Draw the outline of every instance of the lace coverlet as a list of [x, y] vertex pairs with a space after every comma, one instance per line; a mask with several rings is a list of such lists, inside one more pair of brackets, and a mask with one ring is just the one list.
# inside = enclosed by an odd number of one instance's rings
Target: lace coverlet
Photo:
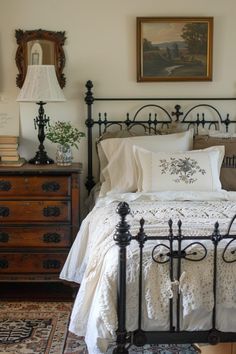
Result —
[[[116, 304], [118, 247], [113, 240], [115, 227], [119, 220], [116, 209], [119, 200], [115, 198], [97, 205], [84, 221], [80, 231], [61, 274], [61, 278], [81, 282], [80, 289], [76, 299], [71, 319], [70, 330], [79, 335], [84, 335], [91, 353], [100, 353], [105, 351], [109, 340], [113, 338], [117, 327]], [[201, 200], [187, 201], [159, 200], [154, 196], [148, 196], [129, 201], [131, 212], [127, 219], [131, 227], [132, 236], [138, 232], [140, 218], [145, 218], [145, 231], [148, 236], [168, 235], [168, 219], [173, 219], [173, 230], [177, 231], [177, 223], [181, 218], [183, 235], [212, 235], [215, 221], [219, 221], [221, 234], [225, 233], [232, 218], [236, 213], [236, 201], [224, 200]], [[156, 242], [148, 241], [145, 246], [144, 261], [144, 282], [143, 327], [149, 330], [163, 330], [168, 328], [168, 320], [169, 298], [173, 296], [173, 288], [169, 278], [169, 264], [157, 265], [150, 257], [151, 251]], [[183, 318], [198, 310], [210, 312], [214, 304], [212, 290], [212, 275], [213, 271], [211, 254], [212, 242], [207, 240], [208, 255], [202, 262], [183, 262], [179, 287], [182, 297]], [[138, 269], [138, 244], [133, 240], [127, 250], [127, 330], [135, 330], [138, 321], [133, 316], [138, 313], [137, 291]], [[234, 262], [226, 265], [219, 256], [219, 270], [218, 302], [225, 308], [236, 309], [235, 295], [236, 291], [236, 275]]]

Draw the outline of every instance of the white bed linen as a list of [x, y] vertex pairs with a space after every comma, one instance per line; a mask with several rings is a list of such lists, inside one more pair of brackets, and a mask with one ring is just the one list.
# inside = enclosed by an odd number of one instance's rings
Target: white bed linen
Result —
[[[125, 201], [129, 203], [132, 212], [127, 219], [131, 226], [131, 231], [134, 236], [138, 232], [140, 218], [145, 217], [145, 230], [148, 235], [168, 234], [167, 222], [171, 216], [175, 225], [180, 218], [183, 223], [183, 234], [195, 234], [200, 235], [211, 234], [215, 222], [219, 220], [221, 233], [226, 232], [230, 220], [236, 213], [236, 192], [219, 191], [221, 192], [171, 192], [145, 193], [129, 193], [113, 195], [98, 199], [96, 205], [83, 222], [77, 237], [71, 249], [61, 274], [62, 279], [81, 283], [72, 313], [69, 330], [75, 334], [85, 336], [86, 343], [90, 354], [99, 354], [105, 352], [109, 343], [114, 339], [114, 334], [117, 327], [116, 308], [116, 285], [118, 248], [113, 239], [115, 227], [119, 220], [116, 210], [119, 201]], [[196, 262], [186, 262], [186, 268], [182, 268], [182, 278], [180, 286], [183, 298], [183, 328], [191, 330], [211, 328], [210, 315], [213, 304], [213, 300], [210, 291], [209, 277], [211, 278], [212, 269], [208, 259], [197, 264], [197, 272], [192, 270], [196, 267]], [[168, 309], [169, 299], [173, 294], [169, 279], [168, 264], [157, 267], [155, 263], [144, 257], [145, 297], [145, 304], [143, 308], [145, 330], [161, 330], [168, 329]], [[236, 304], [232, 302], [236, 289], [236, 273], [233, 269], [234, 262], [227, 267], [227, 283], [232, 287], [223, 287], [219, 292], [222, 303], [218, 311], [217, 322], [218, 329], [236, 331]], [[137, 257], [137, 244], [133, 241], [127, 251], [127, 276], [128, 280], [127, 295], [127, 330], [134, 330], [138, 325], [131, 314], [137, 313], [137, 268], [134, 261]], [[226, 278], [223, 272], [225, 267], [223, 264], [219, 275]], [[148, 242], [145, 248], [149, 250], [153, 242]], [[152, 294], [160, 294], [153, 298]]]

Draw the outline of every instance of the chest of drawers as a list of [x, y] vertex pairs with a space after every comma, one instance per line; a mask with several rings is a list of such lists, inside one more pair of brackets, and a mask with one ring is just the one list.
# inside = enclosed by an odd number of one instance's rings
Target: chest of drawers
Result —
[[42, 166], [37, 166], [26, 164], [21, 167], [0, 168], [0, 281], [60, 281], [58, 277], [74, 239], [79, 229], [80, 209], [79, 197], [80, 193], [80, 181], [81, 165], [77, 163], [67, 167], [60, 167], [56, 165]]

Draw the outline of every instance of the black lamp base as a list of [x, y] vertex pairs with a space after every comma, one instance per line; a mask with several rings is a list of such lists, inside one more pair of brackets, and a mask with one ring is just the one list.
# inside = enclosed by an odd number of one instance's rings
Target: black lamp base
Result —
[[47, 153], [45, 151], [41, 152], [42, 151], [37, 151], [35, 157], [31, 159], [28, 161], [30, 164], [39, 165], [44, 165], [53, 164], [54, 162], [54, 160], [47, 156]]
[[44, 132], [45, 127], [49, 124], [49, 117], [47, 117], [44, 113], [44, 108], [43, 106], [47, 103], [40, 101], [36, 103], [39, 105], [38, 115], [39, 116], [34, 119], [35, 129], [39, 128], [38, 129], [38, 138], [40, 143], [37, 151], [35, 157], [27, 161], [31, 164], [38, 165], [42, 165], [53, 164], [54, 160], [48, 157], [43, 143], [45, 139], [45, 130]]

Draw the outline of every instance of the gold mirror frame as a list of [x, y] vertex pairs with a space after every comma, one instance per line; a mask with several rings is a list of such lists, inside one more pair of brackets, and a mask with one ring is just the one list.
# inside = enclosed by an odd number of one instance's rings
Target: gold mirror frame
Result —
[[15, 31], [15, 35], [18, 46], [16, 53], [15, 59], [16, 63], [19, 73], [16, 78], [16, 85], [20, 88], [22, 87], [24, 82], [27, 70], [29, 53], [28, 52], [28, 46], [30, 41], [47, 41], [53, 44], [53, 63], [46, 63], [55, 65], [56, 73], [60, 87], [63, 88], [66, 83], [66, 79], [63, 73], [63, 70], [65, 66], [65, 54], [62, 46], [63, 46], [66, 39], [65, 35], [65, 31], [61, 31], [57, 32], [44, 30], [40, 29], [36, 30], [24, 31], [20, 29]]

